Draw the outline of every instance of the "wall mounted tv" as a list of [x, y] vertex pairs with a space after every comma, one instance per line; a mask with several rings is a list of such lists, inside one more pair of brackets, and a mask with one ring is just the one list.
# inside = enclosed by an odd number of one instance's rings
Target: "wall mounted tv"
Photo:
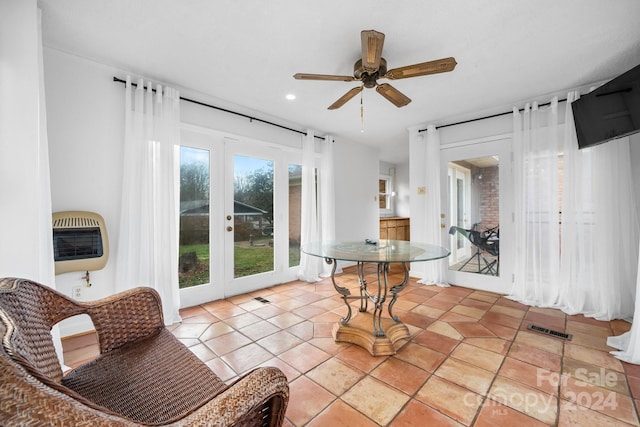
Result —
[[578, 143], [580, 149], [596, 145], [640, 131], [640, 65], [639, 65], [596, 89], [571, 104], [575, 121]]

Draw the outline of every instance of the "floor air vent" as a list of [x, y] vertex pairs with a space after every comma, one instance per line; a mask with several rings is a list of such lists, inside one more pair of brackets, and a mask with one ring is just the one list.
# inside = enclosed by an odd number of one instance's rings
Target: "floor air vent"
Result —
[[262, 297], [255, 297], [254, 299], [258, 301], [267, 304], [265, 303], [270, 303], [270, 301]]
[[529, 324], [527, 328], [529, 330], [530, 330], [551, 336], [567, 340], [571, 340], [573, 335], [553, 330], [532, 324]]

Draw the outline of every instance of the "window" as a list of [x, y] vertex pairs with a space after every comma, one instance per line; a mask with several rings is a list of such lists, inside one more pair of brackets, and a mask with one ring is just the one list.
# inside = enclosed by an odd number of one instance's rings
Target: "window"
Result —
[[392, 185], [392, 181], [391, 176], [385, 175], [381, 175], [379, 178], [379, 182], [378, 186], [379, 190], [379, 207], [381, 215], [389, 215], [393, 214], [392, 202], [391, 198], [393, 194]]
[[184, 288], [204, 284], [210, 282], [209, 261], [209, 251], [210, 177], [210, 163], [208, 150], [181, 146], [180, 150], [180, 226], [179, 249], [179, 287]]

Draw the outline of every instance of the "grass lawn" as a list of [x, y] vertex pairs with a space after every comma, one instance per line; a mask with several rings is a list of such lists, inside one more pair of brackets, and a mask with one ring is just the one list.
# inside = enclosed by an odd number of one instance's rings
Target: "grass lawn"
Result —
[[[250, 246], [245, 243], [236, 244], [234, 248], [234, 277], [237, 278], [251, 275], [273, 270], [273, 247], [269, 246], [266, 241], [256, 243], [264, 246]], [[181, 256], [185, 254], [196, 253], [197, 262], [196, 266], [188, 271], [179, 273], [179, 278], [180, 288], [184, 288], [198, 285], [210, 282], [209, 267], [208, 269], [210, 256], [208, 244], [201, 244], [197, 245], [188, 245], [180, 246], [179, 252]], [[289, 257], [289, 265], [299, 265], [300, 257], [300, 252], [299, 247], [290, 248]]]

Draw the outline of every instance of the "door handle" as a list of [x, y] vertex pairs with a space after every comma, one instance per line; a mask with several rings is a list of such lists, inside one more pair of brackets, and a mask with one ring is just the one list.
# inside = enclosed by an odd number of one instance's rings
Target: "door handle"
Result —
[[229, 226], [227, 226], [226, 229], [229, 233], [230, 232], [233, 230], [233, 227]]
[[232, 218], [232, 216], [231, 215], [227, 215], [226, 218], [227, 220], [231, 220]]

